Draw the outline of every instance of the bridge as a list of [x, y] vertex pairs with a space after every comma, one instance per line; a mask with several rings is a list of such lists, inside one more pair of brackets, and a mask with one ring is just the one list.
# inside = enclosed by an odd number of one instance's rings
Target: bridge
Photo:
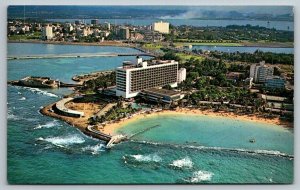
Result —
[[80, 58], [99, 57], [107, 57], [126, 56], [148, 56], [155, 57], [155, 55], [151, 53], [147, 53], [143, 52], [139, 53], [111, 53], [107, 52], [109, 53], [80, 53], [62, 54], [49, 54], [31, 55], [13, 56], [8, 56], [7, 58], [8, 60], [19, 59], [47, 59], [64, 58]]

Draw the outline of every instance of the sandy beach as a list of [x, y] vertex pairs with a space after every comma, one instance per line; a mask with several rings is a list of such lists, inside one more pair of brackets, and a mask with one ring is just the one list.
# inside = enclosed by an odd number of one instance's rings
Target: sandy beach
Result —
[[145, 113], [143, 113], [133, 116], [133, 117], [112, 123], [106, 125], [101, 131], [107, 134], [117, 134], [117, 130], [127, 124], [143, 118], [153, 117], [163, 115], [199, 115], [205, 115], [211, 117], [225, 117], [227, 118], [240, 120], [247, 121], [257, 122], [269, 124], [280, 125], [292, 128], [293, 124], [288, 122], [284, 122], [280, 121], [278, 117], [271, 119], [262, 118], [255, 115], [239, 115], [229, 112], [214, 112], [210, 110], [206, 110], [204, 111], [196, 109], [193, 109], [181, 108], [173, 111], [171, 110], [165, 110], [157, 112], [153, 112], [149, 114]]
[[[139, 119], [153, 117], [163, 115], [194, 115], [198, 116], [205, 115], [211, 117], [224, 117], [232, 119], [270, 124], [279, 125], [286, 127], [293, 128], [293, 124], [289, 122], [285, 122], [281, 121], [278, 117], [272, 118], [274, 119], [260, 117], [254, 114], [250, 115], [240, 115], [230, 112], [218, 111], [220, 112], [214, 112], [211, 110], [202, 110], [191, 108], [178, 108], [175, 110], [169, 110], [153, 111], [150, 113], [143, 111], [138, 112], [131, 117], [123, 119], [116, 121], [108, 121], [105, 126], [98, 125], [98, 130], [106, 134], [111, 135], [115, 135], [118, 133], [118, 129], [132, 122], [139, 120]], [[41, 109], [41, 113], [45, 115], [50, 116], [62, 120], [86, 133], [86, 129], [89, 124], [88, 119], [98, 112], [100, 108], [98, 104], [92, 103], [68, 103], [66, 106], [71, 109], [78, 111], [85, 112], [85, 117], [76, 118], [72, 117], [63, 116], [50, 111], [53, 104], [51, 104]]]

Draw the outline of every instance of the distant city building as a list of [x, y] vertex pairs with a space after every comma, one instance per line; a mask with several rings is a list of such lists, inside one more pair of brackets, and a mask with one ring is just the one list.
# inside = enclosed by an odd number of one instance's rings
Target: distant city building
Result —
[[153, 31], [155, 31], [165, 34], [169, 34], [169, 24], [170, 23], [161, 21], [159, 22], [154, 22], [152, 27]]
[[105, 26], [107, 30], [111, 30], [111, 26], [109, 22], [105, 22]]
[[30, 31], [30, 27], [26, 25], [25, 27], [24, 25], [24, 28], [25, 32], [29, 32]]
[[97, 19], [92, 19], [91, 22], [91, 24], [96, 25], [100, 24], [99, 23], [99, 20]]
[[264, 61], [263, 61], [258, 64], [252, 64], [250, 68], [250, 78], [253, 78], [253, 81], [256, 83], [263, 83], [265, 82], [267, 77], [273, 76], [274, 71], [274, 67], [270, 66], [266, 66]]
[[100, 36], [100, 32], [102, 32], [98, 29], [93, 29], [93, 35], [97, 37]]
[[85, 27], [87, 28], [84, 28], [82, 32], [83, 32], [83, 36], [87, 36], [93, 33], [93, 30], [90, 29], [90, 27]]
[[15, 32], [17, 29], [15, 26], [9, 26], [9, 32]]
[[53, 36], [52, 26], [46, 25], [48, 26], [43, 27], [42, 34], [42, 38], [46, 40], [50, 40], [54, 37]]
[[265, 83], [265, 87], [271, 89], [284, 89], [285, 87], [285, 80], [282, 78], [278, 76], [274, 76], [270, 77], [267, 77]]
[[153, 31], [145, 31], [144, 34], [144, 39], [145, 41], [158, 42], [162, 41], [164, 38], [161, 33]]
[[66, 23], [64, 27], [65, 27], [66, 31], [69, 32], [73, 31], [74, 29], [73, 25], [70, 23]]
[[118, 34], [120, 38], [124, 40], [125, 39], [129, 39], [130, 37], [130, 33], [129, 28], [125, 27], [126, 28], [121, 28], [119, 29], [119, 33]]
[[178, 71], [178, 78], [177, 82], [180, 83], [186, 80], [186, 69], [184, 68], [180, 68]]
[[102, 37], [108, 37], [110, 34], [110, 32], [105, 31], [101, 31], [100, 34]]
[[169, 85], [172, 87], [176, 87], [177, 85], [178, 63], [173, 60], [168, 60], [164, 61], [158, 60], [153, 60], [148, 62], [141, 59], [143, 58], [137, 58], [136, 63], [128, 62], [123, 62], [123, 66], [116, 68], [116, 95], [121, 96], [125, 98], [129, 98], [134, 97], [139, 94], [142, 90], [151, 88], [155, 87], [159, 87]]
[[78, 25], [82, 24], [82, 21], [80, 20], [75, 20], [75, 24]]
[[130, 39], [134, 41], [140, 41], [144, 39], [144, 35], [141, 34], [137, 32], [130, 32]]

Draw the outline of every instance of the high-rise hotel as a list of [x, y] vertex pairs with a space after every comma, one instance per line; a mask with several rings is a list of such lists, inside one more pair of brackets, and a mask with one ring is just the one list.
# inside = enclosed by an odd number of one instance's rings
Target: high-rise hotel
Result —
[[142, 58], [137, 58], [136, 63], [129, 62], [127, 61], [123, 62], [123, 66], [116, 68], [116, 95], [121, 96], [125, 98], [129, 98], [134, 97], [140, 92], [145, 89], [156, 87], [161, 87], [166, 85], [170, 85], [172, 87], [176, 87], [177, 85], [178, 66], [178, 62], [171, 60], [161, 60], [143, 61]]

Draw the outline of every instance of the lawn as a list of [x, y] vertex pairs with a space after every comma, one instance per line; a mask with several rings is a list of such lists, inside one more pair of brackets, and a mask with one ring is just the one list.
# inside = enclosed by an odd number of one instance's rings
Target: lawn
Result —
[[176, 42], [175, 44], [174, 42], [175, 46], [183, 46], [194, 45], [211, 46], [243, 46], [243, 45], [239, 43], [223, 42]]
[[35, 33], [27, 34], [14, 35], [8, 36], [9, 41], [10, 40], [25, 40], [40, 39], [41, 37], [41, 32], [33, 32]]
[[197, 59], [201, 61], [205, 59], [205, 58], [201, 56], [191, 55], [186, 54], [182, 53], [176, 53], [177, 57], [178, 55], [182, 61], [184, 61], [188, 60], [192, 58]]
[[150, 43], [148, 44], [144, 44], [143, 47], [147, 49], [154, 50], [158, 50], [163, 47], [161, 44], [154, 44]]

